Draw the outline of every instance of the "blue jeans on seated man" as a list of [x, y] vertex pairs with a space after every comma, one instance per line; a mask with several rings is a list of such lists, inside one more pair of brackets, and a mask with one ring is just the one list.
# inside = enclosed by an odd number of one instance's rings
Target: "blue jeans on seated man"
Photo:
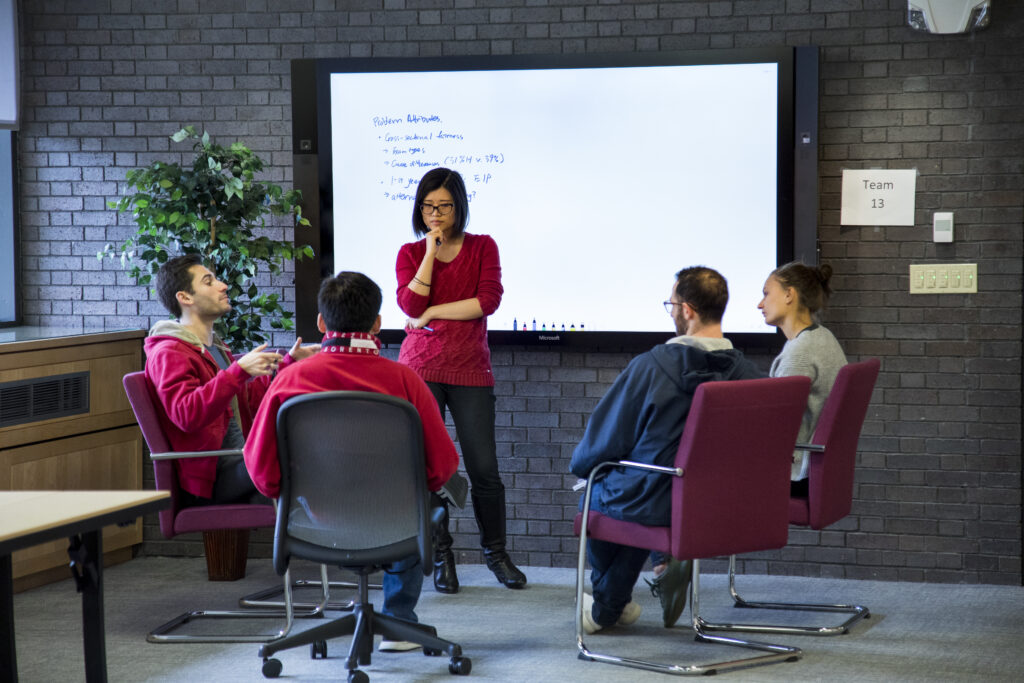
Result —
[[384, 599], [382, 613], [388, 615], [405, 619], [414, 622], [418, 622], [418, 618], [414, 611], [420, 595], [424, 576], [419, 555], [414, 555], [387, 566], [382, 581]]
[[611, 626], [617, 622], [624, 608], [631, 600], [632, 590], [651, 551], [647, 550], [594, 539], [589, 539], [587, 545], [587, 555], [592, 568], [591, 579], [594, 602], [592, 617], [597, 624], [603, 627]]

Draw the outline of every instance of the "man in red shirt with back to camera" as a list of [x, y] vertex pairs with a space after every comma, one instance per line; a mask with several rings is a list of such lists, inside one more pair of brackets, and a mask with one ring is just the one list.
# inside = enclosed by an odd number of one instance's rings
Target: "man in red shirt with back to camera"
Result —
[[[413, 370], [379, 355], [381, 341], [375, 336], [381, 326], [380, 308], [382, 300], [381, 290], [371, 279], [361, 273], [343, 272], [323, 282], [318, 295], [318, 328], [324, 335], [321, 351], [312, 357], [282, 370], [273, 381], [260, 406], [244, 451], [249, 473], [260, 492], [272, 498], [278, 497], [280, 490], [280, 468], [277, 447], [276, 417], [280, 406], [291, 397], [316, 392], [346, 390], [374, 392], [404, 398], [415, 407], [421, 419], [428, 489], [439, 491], [458, 468], [458, 455], [445, 427], [436, 402], [424, 381]], [[418, 555], [412, 556], [389, 567], [382, 581], [384, 592], [383, 613], [418, 622], [414, 610], [420, 594], [424, 576]], [[405, 651], [420, 647], [412, 642], [383, 640], [378, 648], [382, 651]]]

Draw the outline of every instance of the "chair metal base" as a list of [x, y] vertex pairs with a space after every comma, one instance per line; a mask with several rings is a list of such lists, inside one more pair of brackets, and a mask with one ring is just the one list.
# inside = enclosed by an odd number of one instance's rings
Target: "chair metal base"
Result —
[[[352, 675], [358, 675], [357, 666], [371, 664], [375, 634], [390, 640], [415, 642], [422, 646], [426, 654], [437, 654], [446, 653], [450, 656], [449, 673], [467, 675], [471, 668], [471, 661], [462, 655], [461, 645], [438, 637], [435, 627], [376, 612], [368, 599], [368, 583], [363, 573], [358, 586], [358, 597], [353, 613], [288, 637], [266, 643], [259, 650], [258, 654], [263, 660], [263, 673], [265, 677], [276, 678], [282, 670], [281, 662], [270, 657], [277, 652], [311, 644], [313, 657], [327, 655], [326, 640], [348, 635], [352, 636], [346, 663], [349, 674], [349, 681], [360, 680]], [[292, 612], [291, 590], [286, 572], [286, 584], [285, 595], [288, 614]]]
[[844, 634], [857, 622], [871, 616], [868, 608], [862, 605], [846, 604], [784, 603], [772, 602], [753, 602], [745, 600], [737, 593], [735, 586], [735, 556], [731, 556], [729, 568], [729, 590], [734, 602], [735, 607], [742, 608], [850, 614], [849, 618], [840, 624], [829, 626], [813, 626], [758, 624], [737, 624], [729, 623], [713, 624], [709, 623], [705, 625], [705, 629], [717, 631], [734, 631], [799, 635], [832, 636]]
[[[699, 599], [700, 561], [693, 558], [693, 575], [690, 587], [691, 623], [696, 641], [730, 645], [768, 653], [737, 660], [731, 660], [702, 664], [666, 664], [594, 652], [587, 647], [583, 639], [583, 618], [582, 614], [589, 518], [593, 480], [601, 468], [597, 466], [591, 471], [584, 495], [584, 504], [580, 520], [576, 591], [575, 627], [578, 658], [674, 675], [703, 675], [736, 669], [801, 659], [803, 653], [799, 648], [708, 634], [706, 623], [700, 615]], [[642, 469], [673, 472], [668, 468], [628, 463]]]
[[[285, 638], [291, 630], [295, 616], [302, 618], [321, 616], [330, 603], [329, 596], [330, 583], [327, 576], [327, 567], [321, 564], [321, 573], [322, 601], [309, 609], [304, 609], [296, 614], [293, 609], [255, 610], [198, 610], [190, 611], [178, 616], [153, 630], [147, 636], [147, 642], [154, 643], [269, 643]], [[262, 618], [285, 619], [284, 627], [274, 633], [266, 634], [205, 634], [185, 635], [172, 633], [186, 623], [202, 619], [259, 619]], [[285, 581], [290, 583], [290, 575], [286, 573]]]
[[[668, 664], [599, 653], [588, 648], [583, 639], [582, 616], [582, 605], [584, 568], [581, 563], [577, 576], [576, 637], [579, 659], [606, 663], [674, 675], [707, 675], [719, 672], [786, 661], [797, 661], [803, 654], [800, 648], [707, 634], [706, 623], [699, 613], [699, 560], [693, 559], [693, 577], [690, 588], [691, 606], [691, 623], [696, 641], [730, 645], [768, 653], [751, 657], [700, 664]], [[581, 561], [585, 555], [581, 552]]]
[[[285, 605], [284, 600], [270, 600], [271, 597], [284, 595], [284, 586], [273, 586], [241, 597], [238, 602], [239, 607], [251, 609], [284, 609]], [[347, 611], [352, 609], [355, 603], [352, 599], [336, 602], [330, 602], [323, 608], [328, 611]], [[292, 590], [304, 588], [322, 588], [322, 582], [318, 580], [295, 579], [292, 583]], [[329, 589], [355, 589], [359, 586], [355, 583], [342, 581], [329, 581]], [[316, 609], [319, 603], [297, 601], [293, 603], [295, 608], [301, 610], [309, 610]], [[380, 586], [371, 586], [371, 588], [380, 588]]]

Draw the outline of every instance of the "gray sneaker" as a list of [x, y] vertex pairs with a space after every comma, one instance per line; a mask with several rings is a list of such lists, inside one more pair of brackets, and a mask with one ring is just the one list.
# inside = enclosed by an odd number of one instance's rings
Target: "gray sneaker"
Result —
[[665, 627], [669, 628], [675, 625], [685, 608], [689, 588], [692, 574], [692, 560], [687, 560], [682, 562], [670, 557], [665, 571], [651, 581], [647, 581], [653, 595], [659, 598], [663, 613], [663, 622]]

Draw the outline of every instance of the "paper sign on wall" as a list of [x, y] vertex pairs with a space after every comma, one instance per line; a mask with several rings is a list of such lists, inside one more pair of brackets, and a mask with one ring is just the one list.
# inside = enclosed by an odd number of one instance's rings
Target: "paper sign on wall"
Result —
[[887, 226], [914, 225], [915, 196], [917, 169], [901, 170], [879, 169], [844, 169], [842, 179], [841, 225]]

